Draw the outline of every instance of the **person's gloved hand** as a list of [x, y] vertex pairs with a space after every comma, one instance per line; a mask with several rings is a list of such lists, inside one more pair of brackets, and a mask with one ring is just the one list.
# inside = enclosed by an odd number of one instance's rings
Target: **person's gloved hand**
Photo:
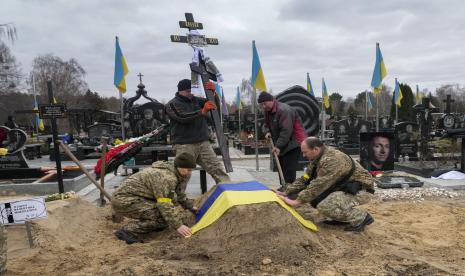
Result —
[[209, 81], [210, 82], [205, 82], [204, 85], [204, 89], [206, 90], [210, 90], [214, 92], [216, 92], [216, 87], [214, 83]]
[[201, 112], [204, 114], [206, 114], [211, 110], [212, 110], [216, 109], [216, 105], [211, 101], [207, 101], [206, 103], [205, 101], [204, 107], [203, 107]]

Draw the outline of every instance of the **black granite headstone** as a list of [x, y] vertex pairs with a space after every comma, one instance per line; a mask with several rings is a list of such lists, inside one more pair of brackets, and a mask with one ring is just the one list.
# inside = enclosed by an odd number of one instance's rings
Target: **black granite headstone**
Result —
[[404, 157], [407, 155], [409, 158], [409, 160], [417, 160], [418, 145], [420, 133], [419, 135], [419, 125], [414, 122], [402, 122], [395, 125], [396, 143], [396, 151], [395, 158], [398, 160], [400, 156]]
[[0, 126], [0, 148], [6, 148], [8, 151], [7, 155], [3, 156], [0, 156], [0, 169], [23, 168], [28, 168], [28, 166], [23, 153], [24, 146], [27, 140], [27, 134], [23, 130], [17, 129], [11, 129], [5, 126]]

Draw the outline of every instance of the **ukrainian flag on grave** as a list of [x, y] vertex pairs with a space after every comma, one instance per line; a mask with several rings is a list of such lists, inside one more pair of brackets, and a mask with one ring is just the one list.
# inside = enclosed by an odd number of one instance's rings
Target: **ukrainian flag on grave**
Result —
[[316, 225], [300, 216], [296, 211], [284, 202], [272, 191], [264, 185], [256, 181], [252, 181], [250, 182], [246, 182], [234, 184], [221, 184], [217, 185], [214, 191], [210, 195], [201, 207], [196, 215], [196, 219], [197, 223], [192, 227], [192, 232], [193, 234], [212, 224], [217, 220], [230, 208], [237, 205], [242, 205], [269, 202], [276, 202], [281, 206], [288, 211], [305, 227], [314, 231], [318, 231]]

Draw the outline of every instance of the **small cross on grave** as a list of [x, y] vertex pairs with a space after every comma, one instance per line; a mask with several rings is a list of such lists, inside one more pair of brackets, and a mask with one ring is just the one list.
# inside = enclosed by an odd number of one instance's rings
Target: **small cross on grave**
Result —
[[442, 101], [446, 103], [446, 108], [445, 113], [447, 114], [451, 113], [451, 103], [455, 102], [455, 100], [451, 99], [451, 95], [450, 94], [448, 95], [447, 96], [446, 100], [444, 100]]

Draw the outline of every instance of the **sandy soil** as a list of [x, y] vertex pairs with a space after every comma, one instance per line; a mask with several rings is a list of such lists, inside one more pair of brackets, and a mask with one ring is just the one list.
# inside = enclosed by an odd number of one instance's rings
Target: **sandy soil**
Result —
[[[236, 207], [230, 210], [216, 223], [188, 239], [181, 238], [176, 232], [168, 230], [151, 234], [143, 244], [127, 245], [114, 237], [113, 232], [122, 225], [111, 223], [111, 211], [109, 207], [99, 208], [79, 198], [48, 203], [49, 218], [34, 222], [35, 249], [28, 249], [24, 226], [8, 227], [9, 237], [8, 275], [465, 275], [465, 199], [438, 199], [415, 203], [403, 201], [373, 202], [366, 207], [373, 215], [376, 221], [362, 234], [346, 233], [339, 227], [326, 227], [318, 223], [320, 230], [317, 234], [306, 230], [286, 211], [274, 203], [259, 204]], [[321, 219], [312, 208], [302, 208], [298, 211], [317, 222]]]

